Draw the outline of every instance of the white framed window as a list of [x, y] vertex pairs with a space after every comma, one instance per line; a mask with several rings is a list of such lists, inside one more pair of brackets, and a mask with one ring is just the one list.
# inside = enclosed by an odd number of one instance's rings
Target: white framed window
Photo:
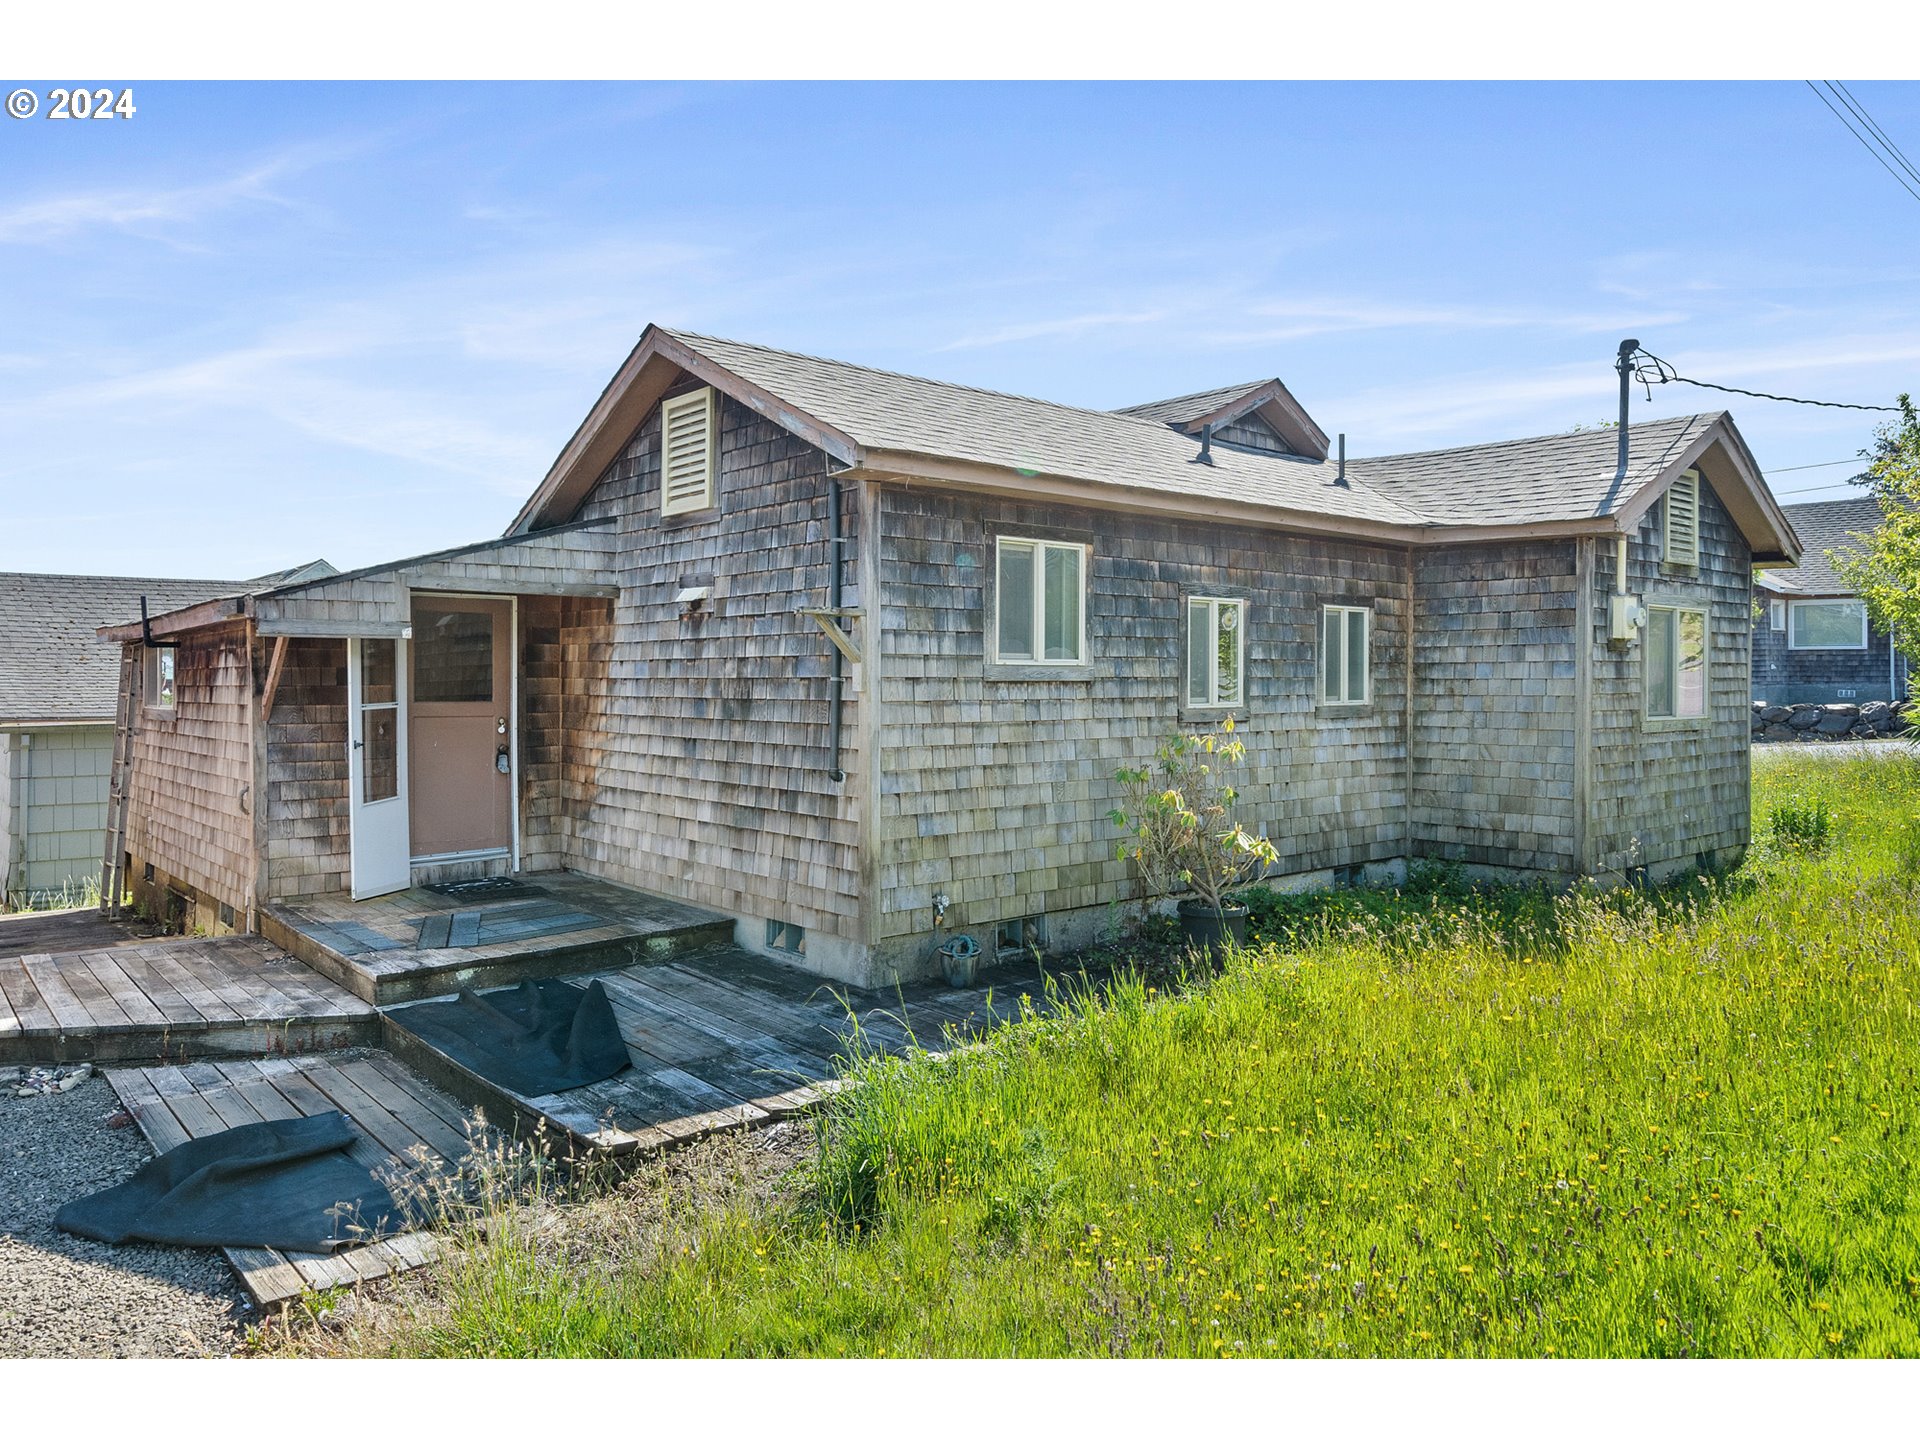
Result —
[[1189, 708], [1227, 708], [1244, 704], [1245, 634], [1246, 606], [1245, 600], [1195, 596], [1187, 600], [1187, 669], [1184, 701]]
[[1799, 650], [1811, 649], [1864, 650], [1868, 647], [1868, 618], [1864, 602], [1856, 599], [1793, 600], [1789, 606], [1789, 648]]
[[143, 702], [145, 709], [172, 710], [176, 708], [176, 649], [169, 647], [149, 647], [145, 653], [145, 668]]
[[1087, 545], [1012, 537], [996, 537], [994, 653], [1000, 663], [1060, 665], [1086, 664], [1085, 596], [1089, 549]]
[[1330, 704], [1361, 704], [1370, 701], [1370, 634], [1372, 610], [1366, 607], [1324, 606], [1321, 636], [1321, 700]]
[[1700, 478], [1697, 471], [1688, 470], [1674, 480], [1663, 497], [1663, 560], [1668, 565], [1697, 568], [1699, 561], [1699, 502]]
[[1707, 712], [1708, 617], [1703, 609], [1663, 606], [1649, 606], [1646, 645], [1646, 714], [1651, 718], [1691, 719], [1704, 717]]
[[717, 394], [710, 386], [662, 401], [661, 410], [661, 514], [672, 515], [712, 508], [715, 504], [715, 481], [717, 462]]
[[1769, 602], [1769, 623], [1771, 631], [1783, 633], [1787, 630], [1787, 601], [1776, 599]]

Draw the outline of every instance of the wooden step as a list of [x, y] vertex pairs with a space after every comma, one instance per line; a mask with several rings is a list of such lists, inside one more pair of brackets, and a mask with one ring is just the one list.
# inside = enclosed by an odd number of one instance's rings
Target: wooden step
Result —
[[229, 936], [202, 940], [168, 939], [63, 953], [45, 953], [0, 959], [0, 1063], [152, 1062], [210, 1056], [268, 1056], [301, 1054], [372, 1042], [379, 1035], [379, 1018], [371, 1005], [319, 976], [257, 937]]

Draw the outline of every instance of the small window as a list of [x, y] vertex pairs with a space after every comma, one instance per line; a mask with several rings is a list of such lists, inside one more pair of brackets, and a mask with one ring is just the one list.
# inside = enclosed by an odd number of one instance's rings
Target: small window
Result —
[[1088, 547], [1079, 544], [1001, 537], [996, 544], [996, 659], [1003, 663], [1048, 664], [1085, 664], [1085, 590]]
[[1785, 632], [1787, 628], [1787, 605], [1785, 601], [1776, 599], [1769, 602], [1769, 617], [1770, 629], [1774, 632]]
[[144, 689], [144, 706], [152, 709], [173, 710], [176, 706], [176, 649], [169, 647], [154, 647], [146, 649]]
[[1187, 657], [1186, 704], [1195, 708], [1233, 707], [1243, 704], [1246, 602], [1242, 600], [1193, 597], [1187, 602]]
[[1371, 610], [1363, 607], [1327, 606], [1323, 610], [1323, 622], [1321, 647], [1322, 701], [1331, 704], [1362, 704], [1370, 701], [1370, 668], [1369, 649]]
[[716, 467], [716, 393], [710, 386], [661, 402], [661, 475], [662, 515], [671, 515], [711, 508], [716, 504], [714, 492]]
[[1865, 650], [1868, 644], [1866, 607], [1863, 601], [1848, 599], [1795, 601], [1790, 604], [1789, 647], [1793, 649], [1822, 649]]
[[805, 929], [799, 925], [771, 920], [766, 922], [766, 946], [770, 949], [797, 955], [805, 954]]
[[1688, 470], [1674, 480], [1663, 498], [1664, 561], [1671, 566], [1697, 567], [1699, 559], [1699, 476], [1697, 471]]
[[1646, 654], [1647, 715], [1651, 718], [1701, 718], [1707, 713], [1707, 618], [1703, 610], [1668, 607], [1649, 607]]

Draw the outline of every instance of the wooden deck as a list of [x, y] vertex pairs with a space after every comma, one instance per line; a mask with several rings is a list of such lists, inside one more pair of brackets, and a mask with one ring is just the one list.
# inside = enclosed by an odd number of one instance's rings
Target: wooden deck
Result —
[[108, 919], [95, 906], [55, 911], [34, 911], [0, 914], [0, 958], [111, 948], [148, 943], [158, 935], [157, 927], [130, 916], [119, 919]]
[[374, 1008], [256, 937], [228, 936], [204, 940], [160, 939], [58, 954], [41, 953], [0, 959], [0, 1063], [58, 1063], [83, 1061], [151, 1061], [209, 1055], [293, 1054], [372, 1042], [380, 1030]]
[[[467, 1154], [468, 1139], [461, 1113], [453, 1103], [386, 1055], [368, 1053], [351, 1057], [222, 1062], [111, 1071], [107, 1079], [157, 1153], [162, 1153], [187, 1140], [254, 1123], [339, 1110], [361, 1134], [350, 1154], [373, 1170], [414, 1168], [433, 1156], [457, 1166]], [[309, 1290], [325, 1290], [412, 1268], [435, 1258], [436, 1241], [426, 1233], [408, 1233], [326, 1255], [231, 1247], [224, 1252], [257, 1305], [275, 1305]]]
[[412, 1067], [495, 1122], [526, 1130], [542, 1122], [585, 1152], [624, 1156], [790, 1115], [819, 1103], [837, 1088], [835, 1059], [847, 1053], [857, 1033], [872, 1048], [896, 1053], [916, 1043], [933, 1051], [1020, 1016], [1023, 996], [1044, 1009], [1043, 978], [1025, 963], [983, 976], [982, 987], [966, 991], [925, 984], [898, 994], [837, 990], [810, 976], [727, 945], [675, 959], [567, 979], [577, 986], [598, 978], [609, 991], [633, 1068], [601, 1084], [544, 1096], [522, 1096], [491, 1084], [405, 1029], [395, 1018], [406, 1006], [385, 1010], [387, 1045]]
[[262, 907], [261, 929], [264, 936], [365, 1000], [384, 1005], [480, 986], [499, 985], [677, 953], [731, 938], [731, 922], [696, 907], [565, 872], [520, 877], [519, 891], [501, 898], [453, 896], [418, 888], [357, 903], [342, 894]]

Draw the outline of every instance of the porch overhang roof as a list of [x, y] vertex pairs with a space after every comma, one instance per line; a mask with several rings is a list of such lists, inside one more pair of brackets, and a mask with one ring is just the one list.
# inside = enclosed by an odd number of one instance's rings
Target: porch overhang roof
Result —
[[[150, 618], [149, 627], [154, 638], [168, 637], [240, 619], [250, 619], [259, 635], [298, 637], [374, 637], [403, 635], [410, 624], [410, 595], [414, 590], [471, 594], [615, 597], [620, 588], [607, 579], [615, 543], [610, 519], [571, 523], [535, 534], [492, 539], [244, 595], [228, 597]], [[137, 622], [99, 629], [103, 640], [129, 642], [143, 639], [147, 631]]]

